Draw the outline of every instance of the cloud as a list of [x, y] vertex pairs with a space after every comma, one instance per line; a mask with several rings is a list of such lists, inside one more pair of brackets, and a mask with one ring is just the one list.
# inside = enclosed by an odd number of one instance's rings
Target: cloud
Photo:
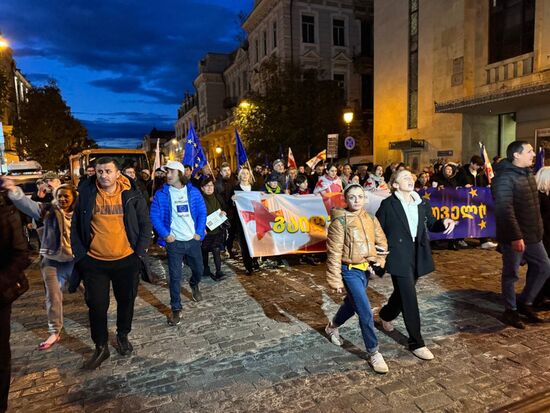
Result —
[[[95, 85], [117, 93], [128, 93], [131, 86], [136, 86], [133, 92], [144, 95], [165, 103], [179, 103], [185, 89], [191, 88], [197, 69], [197, 62], [207, 51], [228, 52], [238, 46], [234, 37], [239, 29], [236, 16], [239, 8], [232, 2], [193, 0], [163, 0], [159, 2], [139, 2], [139, 7], [129, 5], [127, 1], [120, 0], [70, 1], [45, 2], [41, 0], [2, 0], [0, 7], [0, 13], [3, 17], [3, 30], [19, 40], [15, 48], [16, 56], [37, 56], [57, 59], [67, 65], [82, 66], [95, 71], [113, 73], [112, 79], [97, 79]], [[243, 6], [252, 1], [242, 2]]]

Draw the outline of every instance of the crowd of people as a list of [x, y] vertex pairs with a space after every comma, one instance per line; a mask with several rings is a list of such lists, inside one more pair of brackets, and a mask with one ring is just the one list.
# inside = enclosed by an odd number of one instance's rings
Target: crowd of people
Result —
[[[277, 159], [269, 166], [257, 166], [252, 170], [242, 167], [236, 175], [227, 162], [214, 169], [207, 166], [194, 175], [190, 166], [172, 160], [152, 173], [128, 165], [122, 166], [112, 157], [101, 158], [87, 168], [77, 187], [53, 173], [45, 174], [30, 198], [7, 177], [1, 177], [0, 216], [1, 240], [0, 285], [6, 285], [28, 265], [27, 248], [22, 248], [20, 215], [31, 219], [39, 238], [40, 270], [44, 281], [48, 336], [38, 347], [45, 351], [60, 341], [63, 324], [63, 292], [77, 290], [82, 282], [89, 315], [91, 335], [95, 348], [93, 355], [83, 362], [83, 369], [96, 370], [109, 356], [107, 317], [111, 284], [117, 302], [116, 349], [123, 356], [134, 351], [129, 337], [140, 275], [152, 278], [147, 252], [153, 240], [166, 250], [171, 313], [167, 321], [170, 326], [180, 325], [182, 318], [181, 284], [183, 263], [192, 270], [189, 282], [194, 302], [203, 300], [200, 285], [203, 276], [219, 282], [227, 277], [222, 268], [222, 258], [236, 258], [238, 245], [247, 276], [260, 269], [261, 262], [250, 254], [235, 204], [237, 191], [261, 191], [268, 194], [288, 194], [297, 196], [327, 193], [343, 193], [347, 208], [332, 210], [328, 232], [326, 257], [304, 255], [301, 261], [315, 265], [326, 258], [328, 285], [346, 296], [341, 307], [324, 330], [332, 343], [342, 345], [338, 328], [357, 313], [370, 364], [377, 373], [386, 373], [388, 368], [380, 351], [374, 327], [374, 318], [366, 291], [370, 275], [390, 273], [394, 290], [378, 315], [384, 330], [392, 331], [392, 321], [402, 313], [409, 338], [409, 350], [422, 361], [434, 358], [424, 343], [415, 286], [418, 278], [434, 270], [428, 231], [452, 233], [456, 222], [450, 219], [435, 220], [429, 202], [418, 195], [417, 190], [432, 188], [485, 187], [490, 185], [482, 159], [476, 155], [465, 165], [439, 163], [413, 174], [406, 164], [364, 165], [355, 168], [348, 164], [318, 163], [313, 169], [303, 166], [287, 169], [283, 160]], [[504, 321], [517, 328], [524, 328], [523, 316], [529, 322], [542, 322], [534, 309], [548, 297], [550, 218], [550, 168], [542, 168], [534, 179], [531, 169], [534, 153], [530, 144], [517, 141], [509, 146], [506, 159], [497, 163], [492, 184], [499, 248], [503, 255], [502, 294], [505, 302]], [[9, 383], [9, 324], [11, 303], [0, 302], [1, 351], [0, 382], [2, 397], [0, 411], [5, 410]], [[365, 211], [366, 191], [388, 191], [375, 217]], [[519, 267], [524, 261], [528, 264], [527, 283], [516, 301], [515, 289]], [[226, 221], [215, 227], [207, 225], [207, 217], [218, 212]], [[488, 239], [481, 239], [481, 248], [493, 248], [497, 245]], [[465, 240], [451, 240], [448, 248], [457, 249]], [[282, 257], [274, 257], [278, 266], [288, 265]]]

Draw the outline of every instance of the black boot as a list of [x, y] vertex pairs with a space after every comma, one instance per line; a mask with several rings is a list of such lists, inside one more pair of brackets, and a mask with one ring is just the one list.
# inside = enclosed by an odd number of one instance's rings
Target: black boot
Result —
[[521, 303], [517, 303], [517, 312], [525, 316], [529, 322], [534, 323], [543, 323], [546, 321], [545, 320], [539, 317], [533, 309], [533, 307], [529, 305], [526, 305]]
[[504, 311], [502, 318], [503, 322], [509, 325], [519, 329], [525, 329], [525, 325], [521, 320], [519, 315], [518, 312], [510, 309], [508, 309]]
[[117, 351], [118, 351], [120, 355], [125, 356], [131, 354], [133, 351], [133, 347], [131, 343], [129, 341], [127, 335], [121, 335], [117, 334]]
[[94, 353], [90, 359], [86, 360], [82, 366], [82, 369], [89, 370], [94, 370], [100, 366], [106, 359], [110, 357], [109, 347], [107, 343], [101, 345], [97, 345]]

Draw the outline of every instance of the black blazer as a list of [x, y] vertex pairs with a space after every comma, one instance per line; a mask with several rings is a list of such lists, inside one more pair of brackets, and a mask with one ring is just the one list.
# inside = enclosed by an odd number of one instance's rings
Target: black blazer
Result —
[[410, 276], [416, 264], [416, 275], [421, 276], [434, 271], [434, 265], [430, 245], [428, 231], [435, 232], [441, 232], [446, 230], [442, 220], [436, 220], [432, 213], [430, 202], [424, 199], [418, 206], [418, 225], [416, 239], [416, 257], [413, 253], [414, 249], [412, 237], [405, 212], [399, 199], [394, 194], [382, 201], [376, 215], [387, 237], [389, 250], [385, 268], [392, 276], [405, 277]]

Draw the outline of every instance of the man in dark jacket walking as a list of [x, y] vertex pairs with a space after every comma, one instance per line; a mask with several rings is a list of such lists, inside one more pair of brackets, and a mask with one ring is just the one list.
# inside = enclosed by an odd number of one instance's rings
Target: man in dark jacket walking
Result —
[[[501, 245], [503, 261], [502, 280], [502, 293], [505, 305], [504, 322], [522, 330], [525, 326], [519, 315], [525, 315], [530, 322], [540, 322], [544, 321], [532, 310], [533, 301], [550, 275], [550, 262], [542, 242], [543, 232], [543, 224], [540, 212], [538, 191], [536, 182], [531, 171], [531, 167], [535, 154], [531, 145], [523, 141], [514, 141], [507, 147], [507, 159], [503, 160], [498, 164], [492, 189], [495, 202], [495, 209], [497, 232], [497, 239]], [[515, 285], [519, 277], [518, 271], [522, 259], [527, 262], [528, 268], [525, 287], [516, 300]]]
[[146, 253], [151, 240], [152, 229], [145, 199], [133, 181], [122, 175], [117, 160], [105, 156], [96, 161], [96, 176], [87, 179], [79, 189], [80, 195], [74, 210], [71, 229], [71, 243], [77, 269], [83, 279], [86, 291], [85, 299], [89, 309], [91, 335], [96, 347], [93, 356], [83, 364], [83, 368], [93, 370], [109, 357], [107, 318], [109, 303], [109, 294], [111, 282], [117, 303], [117, 351], [122, 355], [130, 354], [134, 349], [127, 338], [132, 326], [134, 306], [139, 280], [140, 260]]
[[[23, 271], [30, 263], [28, 258], [27, 243], [22, 231], [22, 224], [19, 213], [4, 193], [0, 192], [0, 290], [5, 291], [16, 282]], [[10, 385], [11, 365], [10, 332], [11, 303], [0, 303], [0, 413], [7, 411], [8, 394]]]

